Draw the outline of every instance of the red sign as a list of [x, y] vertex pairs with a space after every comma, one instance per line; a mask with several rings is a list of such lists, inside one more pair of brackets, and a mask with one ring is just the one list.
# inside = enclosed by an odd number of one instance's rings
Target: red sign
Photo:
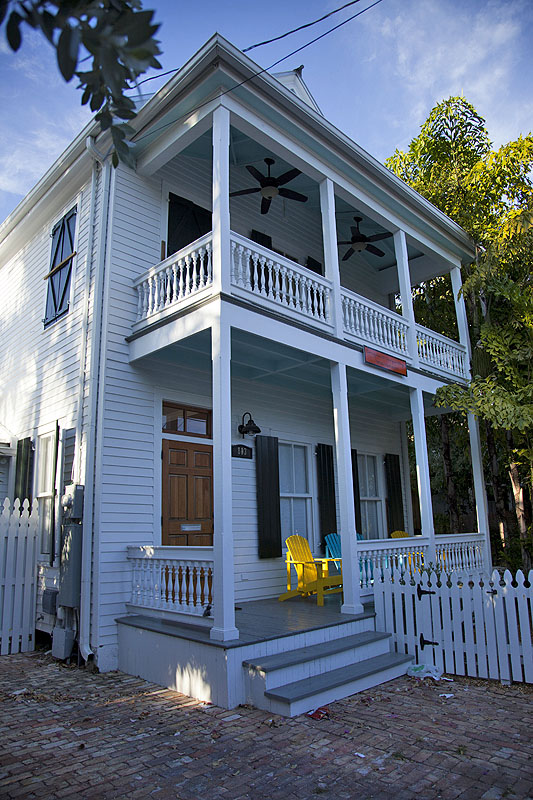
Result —
[[407, 375], [407, 369], [406, 362], [403, 360], [364, 346], [364, 353], [365, 363], [367, 363], [398, 374], [403, 375]]

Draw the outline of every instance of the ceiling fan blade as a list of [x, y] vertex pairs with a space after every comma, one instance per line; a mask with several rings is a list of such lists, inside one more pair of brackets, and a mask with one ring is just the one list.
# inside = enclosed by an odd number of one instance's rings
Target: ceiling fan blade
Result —
[[365, 249], [369, 252], [377, 256], [382, 257], [386, 254], [385, 253], [373, 245], [367, 243], [366, 247]]
[[337, 244], [340, 245], [351, 245], [352, 243], [352, 241], [350, 240], [348, 241], [338, 241]]
[[366, 241], [369, 242], [373, 242], [383, 240], [387, 238], [389, 238], [394, 235], [390, 232], [385, 232], [366, 237]]
[[289, 189], [283, 188], [279, 188], [279, 194], [284, 197], [297, 201], [302, 202], [307, 202], [308, 198], [304, 195]]
[[252, 165], [247, 165], [246, 168], [249, 172], [255, 179], [261, 183], [263, 181], [265, 176], [264, 176]]
[[269, 198], [263, 197], [261, 203], [261, 214], [267, 214], [271, 204], [271, 198]]
[[342, 259], [342, 261], [345, 261], [349, 259], [353, 254], [355, 252], [353, 248], [350, 247], [345, 254]]
[[251, 188], [238, 191], [234, 192], [231, 192], [229, 196], [231, 197], [235, 197], [249, 194], [253, 193], [257, 193], [261, 191], [261, 187], [256, 187], [258, 188]]
[[289, 182], [302, 173], [298, 168], [293, 168], [276, 178], [276, 183], [278, 187]]

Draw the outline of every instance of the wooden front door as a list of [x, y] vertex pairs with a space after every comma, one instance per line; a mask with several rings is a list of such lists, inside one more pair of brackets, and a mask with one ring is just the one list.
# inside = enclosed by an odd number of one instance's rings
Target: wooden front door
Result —
[[162, 480], [162, 545], [209, 546], [213, 544], [213, 479], [212, 446], [201, 444], [163, 440], [162, 455], [163, 459]]

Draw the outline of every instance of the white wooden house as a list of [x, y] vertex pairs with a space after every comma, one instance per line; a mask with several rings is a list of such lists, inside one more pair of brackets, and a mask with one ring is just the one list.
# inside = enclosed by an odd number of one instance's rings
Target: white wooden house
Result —
[[[468, 377], [469, 359], [465, 310], [460, 296], [460, 266], [473, 258], [472, 244], [465, 232], [324, 119], [297, 70], [273, 78], [217, 34], [142, 107], [133, 121], [136, 170], [110, 165], [108, 138], [90, 123], [0, 227], [0, 489], [4, 495], [38, 498], [41, 524], [37, 626], [59, 638], [71, 630], [85, 659], [93, 657], [101, 671], [120, 668], [228, 707], [247, 700], [289, 713], [403, 672], [405, 664], [390, 661], [386, 636], [372, 633], [372, 575], [388, 559], [414, 552], [410, 541], [389, 538], [394, 529], [414, 533], [405, 423], [413, 421], [421, 518], [415, 550], [435, 564], [444, 550], [463, 563], [489, 559], [487, 516], [476, 422], [470, 426], [478, 531], [443, 538], [434, 530], [424, 419], [438, 385]], [[307, 537], [315, 554], [322, 554], [324, 536], [336, 530], [341, 535], [344, 589], [342, 606], [303, 600], [276, 603], [286, 584], [283, 542], [293, 532]], [[69, 483], [84, 486], [80, 602], [43, 604], [44, 591], [59, 586], [62, 568], [61, 496]], [[410, 286], [450, 272], [455, 293], [459, 341], [452, 341], [415, 323]], [[291, 700], [274, 690], [313, 673], [298, 649], [311, 643], [322, 649], [321, 682], [305, 698], [294, 689]], [[345, 675], [337, 670], [373, 659], [373, 668]], [[252, 417], [260, 434], [238, 432]], [[289, 666], [282, 657], [297, 652]], [[399, 294], [402, 314], [393, 309]]]

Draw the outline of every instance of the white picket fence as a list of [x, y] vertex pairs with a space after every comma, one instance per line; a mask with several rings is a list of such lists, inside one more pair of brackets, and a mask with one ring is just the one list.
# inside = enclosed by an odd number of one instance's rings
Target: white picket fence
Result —
[[374, 582], [374, 593], [377, 628], [391, 632], [396, 652], [412, 654], [418, 664], [434, 665], [446, 673], [483, 678], [494, 678], [506, 683], [511, 681], [533, 683], [533, 570], [526, 579], [521, 570], [514, 576], [507, 570], [502, 577], [496, 570], [490, 575], [479, 572], [469, 579], [457, 573], [414, 572], [410, 574], [384, 568], [381, 579]]
[[10, 501], [6, 498], [0, 518], [0, 655], [30, 651], [34, 649], [36, 596], [37, 583], [36, 572], [39, 524], [37, 500], [30, 509], [27, 499], [20, 507], [20, 501], [16, 499], [11, 510]]

